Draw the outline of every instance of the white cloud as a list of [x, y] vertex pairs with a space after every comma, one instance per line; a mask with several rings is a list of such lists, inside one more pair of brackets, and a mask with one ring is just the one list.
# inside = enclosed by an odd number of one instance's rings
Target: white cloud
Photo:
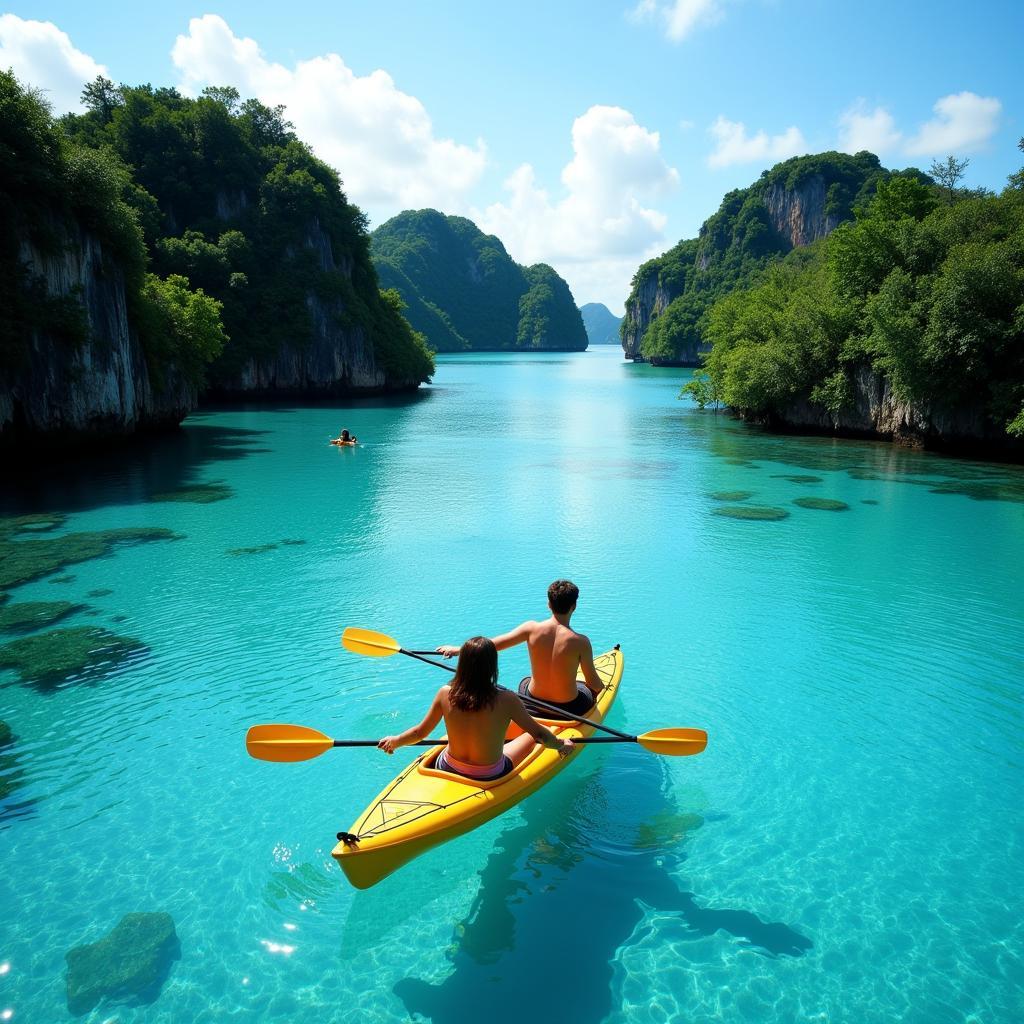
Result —
[[500, 237], [515, 260], [528, 264], [540, 261], [552, 264], [568, 281], [577, 301], [621, 302], [628, 289], [628, 281], [639, 262], [663, 247], [664, 213], [645, 205], [646, 197], [662, 194], [678, 185], [678, 172], [666, 163], [660, 151], [660, 135], [637, 124], [632, 114], [618, 107], [594, 106], [574, 121], [572, 130], [573, 158], [560, 175], [566, 192], [556, 200], [537, 181], [533, 166], [524, 163], [505, 182], [508, 198], [471, 214], [482, 229]]
[[715, 139], [717, 144], [707, 160], [710, 167], [723, 167], [741, 163], [760, 162], [775, 162], [809, 151], [801, 131], [795, 126], [788, 127], [782, 134], [770, 136], [763, 130], [748, 136], [744, 123], [731, 121], [720, 115], [708, 130]]
[[880, 106], [868, 111], [863, 101], [859, 100], [841, 115], [839, 122], [839, 149], [850, 153], [866, 150], [876, 153], [898, 153], [908, 156], [941, 156], [975, 151], [985, 145], [998, 129], [1002, 106], [998, 99], [982, 97], [967, 91], [940, 98], [932, 107], [937, 116], [919, 127], [913, 136], [908, 137], [898, 130], [895, 120], [888, 110]]
[[908, 155], [938, 157], [953, 153], [971, 152], [983, 147], [997, 130], [1001, 106], [1000, 100], [989, 97], [981, 97], [971, 92], [966, 91], [941, 98], [932, 107], [937, 116], [920, 127], [917, 133], [906, 142], [905, 151]]
[[655, 0], [641, 0], [629, 13], [630, 19], [638, 22], [653, 21], [661, 25], [667, 38], [674, 42], [680, 42], [700, 27], [716, 23], [723, 15], [721, 0], [672, 0], [672, 2], [660, 3]]
[[108, 70], [88, 55], [76, 49], [68, 36], [53, 23], [22, 19], [12, 14], [2, 14], [0, 18], [0, 68], [11, 69], [23, 84], [41, 89], [56, 114], [83, 110], [79, 97], [83, 86], [100, 75], [108, 76]]
[[839, 147], [840, 151], [853, 154], [865, 150], [876, 154], [895, 151], [900, 148], [903, 139], [902, 135], [896, 128], [894, 119], [888, 111], [880, 106], [871, 111], [867, 111], [862, 101], [854, 105], [840, 116], [840, 136]]
[[254, 39], [236, 37], [226, 22], [216, 14], [190, 20], [188, 34], [178, 36], [170, 55], [180, 73], [182, 90], [194, 94], [207, 85], [229, 85], [272, 106], [283, 103], [298, 135], [341, 174], [349, 197], [373, 216], [394, 214], [395, 209], [430, 206], [451, 210], [464, 206], [466, 193], [477, 184], [486, 164], [486, 146], [479, 139], [471, 146], [436, 136], [428, 112], [417, 98], [399, 90], [389, 73], [379, 69], [365, 76], [356, 75], [339, 55], [332, 53], [297, 62], [292, 69], [266, 60]]

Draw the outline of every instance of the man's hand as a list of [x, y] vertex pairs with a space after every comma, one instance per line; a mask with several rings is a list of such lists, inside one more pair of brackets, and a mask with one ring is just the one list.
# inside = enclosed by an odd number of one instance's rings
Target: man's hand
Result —
[[443, 645], [436, 648], [436, 652], [446, 658], [451, 658], [456, 657], [460, 654], [461, 646]]
[[395, 735], [382, 737], [378, 742], [378, 748], [388, 754], [393, 754], [398, 745], [399, 736]]
[[571, 740], [562, 740], [558, 749], [559, 758], [564, 758], [573, 752], [575, 747]]

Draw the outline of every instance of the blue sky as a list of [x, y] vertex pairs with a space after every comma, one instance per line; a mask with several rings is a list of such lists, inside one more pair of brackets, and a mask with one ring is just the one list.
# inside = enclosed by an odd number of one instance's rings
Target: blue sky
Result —
[[548, 261], [568, 279], [578, 302], [603, 301], [618, 315], [638, 263], [695, 232], [728, 190], [750, 184], [766, 167], [792, 154], [838, 148], [875, 150], [887, 167], [922, 166], [950, 153], [971, 159], [966, 183], [998, 189], [1024, 160], [1015, 145], [1024, 132], [1024, 76], [1019, 72], [1024, 3], [996, 0], [975, 3], [796, 0], [640, 0], [498, 4], [431, 0], [199, 6], [174, 0], [150, 7], [116, 2], [90, 4], [36, 1], [6, 5], [0, 21], [0, 63], [47, 91], [57, 111], [72, 108], [81, 82], [103, 68], [116, 82], [170, 84], [194, 93], [207, 84], [231, 84], [268, 102], [285, 102], [301, 136], [340, 171], [350, 195], [378, 223], [404, 208], [431, 206], [470, 217], [499, 236], [517, 261]]

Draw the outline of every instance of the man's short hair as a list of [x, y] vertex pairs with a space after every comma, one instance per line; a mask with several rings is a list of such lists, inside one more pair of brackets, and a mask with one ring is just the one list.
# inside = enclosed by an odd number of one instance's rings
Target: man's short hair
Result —
[[579, 594], [579, 588], [570, 581], [561, 579], [553, 582], [549, 587], [547, 592], [549, 605], [553, 612], [561, 614], [567, 613], [576, 605]]

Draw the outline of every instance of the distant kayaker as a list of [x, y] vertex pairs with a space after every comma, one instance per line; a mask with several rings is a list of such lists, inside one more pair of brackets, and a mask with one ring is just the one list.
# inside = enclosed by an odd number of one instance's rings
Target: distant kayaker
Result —
[[[579, 592], [578, 587], [569, 580], [556, 580], [548, 587], [548, 605], [552, 615], [544, 621], [528, 621], [507, 633], [492, 639], [498, 651], [527, 642], [532, 672], [520, 682], [519, 692], [524, 698], [533, 697], [558, 706], [571, 716], [586, 715], [604, 685], [594, 665], [592, 645], [588, 637], [570, 628], [570, 619], [576, 608]], [[459, 653], [459, 648], [447, 645], [435, 649], [447, 658]], [[585, 684], [577, 684], [577, 673], [582, 668]]]
[[351, 435], [348, 429], [342, 429], [340, 436], [329, 443], [336, 445], [353, 445], [357, 444], [357, 439], [355, 436]]
[[[497, 647], [489, 638], [473, 636], [459, 648], [459, 659], [452, 683], [439, 689], [425, 718], [416, 726], [398, 735], [386, 736], [377, 745], [389, 755], [400, 747], [426, 738], [443, 717], [448, 737], [448, 745], [438, 757], [434, 767], [480, 781], [491, 781], [507, 774], [527, 756], [537, 742], [565, 757], [574, 749], [570, 740], [562, 741], [527, 712], [519, 695], [498, 687]], [[519, 726], [523, 734], [505, 743], [505, 738], [510, 721]]]

